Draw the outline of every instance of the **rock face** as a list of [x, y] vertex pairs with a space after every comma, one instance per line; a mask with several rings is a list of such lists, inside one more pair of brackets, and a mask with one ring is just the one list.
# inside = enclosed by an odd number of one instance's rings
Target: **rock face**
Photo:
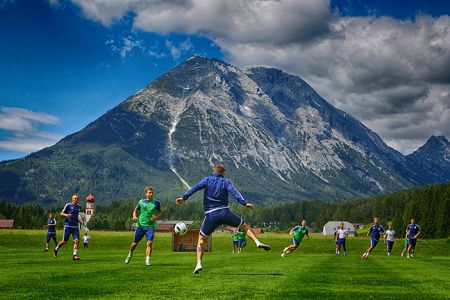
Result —
[[[69, 197], [71, 192], [88, 190], [112, 200], [140, 196], [144, 186], [150, 183], [156, 186], [156, 194], [169, 198], [180, 195], [186, 188], [210, 173], [211, 166], [220, 161], [228, 167], [227, 174], [250, 201], [273, 202], [301, 199], [339, 199], [390, 192], [413, 186], [449, 180], [449, 158], [448, 141], [441, 136], [436, 142], [429, 142], [408, 158], [386, 145], [377, 135], [351, 116], [329, 104], [300, 78], [277, 69], [261, 67], [241, 69], [215, 59], [193, 56], [111, 110], [82, 130], [65, 138], [55, 145], [22, 159], [0, 164], [0, 182], [9, 175], [14, 177], [18, 188], [0, 189], [0, 197], [20, 203], [25, 195], [32, 201], [36, 200], [47, 203]], [[440, 157], [447, 164], [439, 164], [442, 168], [434, 172], [436, 157]], [[435, 177], [420, 176], [425, 170]], [[422, 162], [418, 170], [416, 162]]]

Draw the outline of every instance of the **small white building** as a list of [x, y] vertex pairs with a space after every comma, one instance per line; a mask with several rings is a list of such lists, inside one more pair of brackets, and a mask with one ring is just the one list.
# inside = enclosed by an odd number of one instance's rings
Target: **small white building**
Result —
[[323, 227], [323, 235], [334, 235], [334, 233], [338, 228], [339, 225], [343, 223], [344, 225], [344, 230], [346, 230], [348, 232], [349, 236], [354, 236], [355, 234], [355, 230], [354, 225], [350, 223], [347, 221], [328, 221]]

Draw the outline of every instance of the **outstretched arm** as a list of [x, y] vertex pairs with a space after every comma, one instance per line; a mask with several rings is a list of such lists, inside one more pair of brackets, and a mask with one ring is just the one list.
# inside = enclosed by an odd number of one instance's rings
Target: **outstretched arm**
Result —
[[[241, 204], [245, 206], [247, 206], [248, 203], [239, 192], [235, 188], [230, 180], [227, 180], [227, 184], [226, 186], [229, 193]], [[248, 208], [253, 208], [253, 205], [250, 205], [252, 206]]]
[[183, 204], [186, 200], [196, 192], [200, 190], [205, 188], [207, 180], [207, 178], [204, 178], [185, 193], [183, 196], [176, 199], [176, 204], [179, 205]]

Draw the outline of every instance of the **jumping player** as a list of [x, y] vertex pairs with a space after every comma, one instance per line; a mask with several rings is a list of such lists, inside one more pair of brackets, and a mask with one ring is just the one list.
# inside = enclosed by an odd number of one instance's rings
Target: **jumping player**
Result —
[[130, 246], [130, 250], [128, 256], [126, 257], [125, 264], [128, 264], [132, 258], [133, 252], [145, 234], [147, 242], [146, 245], [146, 256], [145, 265], [150, 267], [150, 258], [152, 251], [152, 242], [154, 238], [155, 230], [157, 226], [157, 220], [161, 217], [162, 211], [161, 205], [160, 201], [153, 199], [154, 188], [151, 186], [149, 186], [144, 189], [146, 198], [139, 201], [133, 212], [133, 221], [138, 223], [134, 235], [134, 239]]
[[257, 247], [269, 251], [271, 247], [260, 242], [249, 226], [238, 216], [230, 211], [229, 206], [228, 194], [230, 193], [240, 204], [250, 209], [253, 209], [253, 205], [247, 202], [235, 188], [230, 180], [224, 177], [226, 170], [223, 165], [219, 164], [213, 168], [213, 175], [203, 179], [186, 192], [182, 197], [176, 199], [176, 205], [182, 205], [191, 196], [198, 191], [204, 189], [203, 205], [204, 205], [205, 216], [199, 234], [197, 248], [197, 264], [192, 274], [199, 274], [202, 270], [202, 259], [204, 251], [203, 246], [208, 238], [219, 225], [226, 225], [234, 227], [241, 227], [256, 244]]
[[408, 243], [408, 247], [407, 252], [408, 250], [407, 258], [413, 257], [413, 252], [415, 248], [417, 241], [417, 237], [420, 233], [420, 229], [419, 225], [415, 223], [415, 218], [411, 219], [411, 224], [408, 225], [406, 231], [407, 229]]
[[387, 230], [384, 236], [384, 243], [387, 244], [387, 255], [390, 256], [393, 246], [395, 242], [395, 232], [396, 231], [392, 230], [392, 225], [389, 225]]
[[293, 236], [292, 240], [292, 244], [285, 248], [284, 249], [282, 255], [281, 253], [281, 257], [285, 257], [285, 255], [287, 255], [291, 253], [296, 249], [297, 249], [304, 237], [305, 240], [309, 239], [309, 235], [308, 230], [306, 227], [307, 222], [305, 221], [307, 220], [302, 220], [301, 225], [302, 226], [296, 226], [290, 230], [289, 234]]
[[368, 236], [370, 236], [370, 247], [364, 253], [361, 258], [366, 259], [367, 259], [374, 248], [375, 248], [379, 241], [381, 234], [384, 233], [384, 228], [380, 225], [379, 224], [379, 218], [374, 218], [374, 224], [370, 229], [368, 233]]
[[48, 250], [50, 239], [53, 239], [55, 246], [57, 245], [56, 230], [56, 219], [55, 219], [53, 214], [49, 212], [48, 217], [47, 224], [45, 225], [47, 228], [47, 232], [45, 248], [44, 252], [48, 252]]
[[79, 235], [79, 231], [78, 216], [82, 208], [78, 205], [79, 197], [77, 193], [72, 196], [72, 202], [65, 205], [60, 215], [66, 218], [64, 222], [64, 229], [63, 240], [59, 242], [59, 243], [55, 248], [53, 252], [53, 256], [57, 259], [58, 251], [59, 249], [66, 244], [71, 234], [72, 235], [73, 241], [73, 256], [72, 258], [75, 262], [81, 258], [78, 255]]
[[340, 250], [342, 245], [344, 252], [344, 256], [346, 256], [346, 238], [348, 237], [348, 233], [345, 229], [344, 231], [344, 225], [343, 223], [338, 226], [338, 230], [335, 233], [336, 251], [336, 255], [340, 255]]

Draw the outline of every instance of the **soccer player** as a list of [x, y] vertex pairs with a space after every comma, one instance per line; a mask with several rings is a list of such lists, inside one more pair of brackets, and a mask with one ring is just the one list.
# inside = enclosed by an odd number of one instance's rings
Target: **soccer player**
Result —
[[408, 250], [407, 258], [413, 257], [413, 252], [415, 248], [417, 241], [417, 236], [421, 233], [419, 225], [415, 223], [415, 218], [411, 219], [411, 224], [408, 225], [406, 231], [407, 229], [408, 243], [408, 247], [407, 252]]
[[88, 248], [88, 244], [91, 237], [89, 236], [87, 232], [86, 232], [84, 236], [83, 235], [84, 248], [86, 249]]
[[309, 235], [308, 230], [306, 227], [307, 222], [305, 221], [307, 220], [302, 220], [301, 225], [302, 226], [296, 226], [290, 230], [289, 234], [293, 236], [292, 240], [292, 244], [285, 248], [284, 249], [282, 255], [281, 253], [281, 257], [284, 257], [294, 251], [300, 244], [304, 237], [305, 240], [309, 239]]
[[390, 256], [393, 246], [395, 242], [395, 232], [392, 228], [392, 225], [389, 225], [387, 230], [384, 236], [384, 241], [385, 245], [387, 242], [387, 255]]
[[59, 243], [55, 248], [53, 252], [53, 256], [57, 259], [58, 250], [67, 243], [68, 240], [71, 234], [73, 239], [73, 256], [72, 258], [75, 262], [81, 258], [78, 255], [79, 235], [79, 231], [78, 216], [82, 208], [78, 204], [79, 198], [78, 194], [72, 194], [72, 203], [67, 203], [60, 214], [61, 216], [66, 218], [64, 222], [64, 229], [63, 240], [59, 242]]
[[239, 248], [239, 235], [238, 228], [236, 228], [232, 235], [233, 241], [233, 249], [232, 253], [235, 253], [237, 248], [238, 250]]
[[238, 252], [239, 254], [246, 245], [246, 233], [241, 229], [243, 228], [239, 228], [238, 235], [239, 243], [238, 241], [238, 246], [239, 248]]
[[346, 238], [348, 237], [348, 233], [345, 229], [344, 231], [344, 225], [343, 223], [338, 226], [338, 230], [335, 233], [336, 253], [336, 255], [340, 255], [340, 250], [342, 246], [344, 251], [344, 256], [346, 256]]
[[53, 239], [55, 246], [57, 245], [56, 230], [56, 219], [55, 219], [53, 214], [49, 212], [48, 217], [47, 224], [45, 225], [47, 228], [47, 232], [45, 248], [44, 252], [48, 252], [48, 250], [50, 239]]
[[145, 234], [147, 242], [146, 245], [146, 256], [145, 265], [150, 267], [150, 259], [152, 251], [152, 242], [154, 238], [155, 230], [157, 226], [157, 220], [161, 217], [162, 211], [161, 205], [160, 201], [153, 199], [154, 189], [152, 186], [147, 186], [144, 190], [146, 198], [139, 201], [133, 212], [133, 221], [138, 223], [134, 235], [134, 239], [130, 246], [130, 250], [128, 256], [126, 257], [125, 264], [128, 264], [132, 258], [133, 252]]
[[366, 259], [367, 259], [374, 248], [375, 248], [379, 241], [381, 234], [385, 232], [383, 226], [379, 225], [379, 218], [374, 218], [374, 225], [372, 225], [368, 233], [368, 236], [370, 236], [370, 247], [364, 253], [361, 258]]
[[191, 188], [181, 197], [176, 199], [176, 204], [180, 205], [184, 204], [186, 200], [196, 192], [200, 190], [204, 189], [203, 205], [204, 205], [205, 216], [199, 234], [197, 248], [197, 264], [192, 274], [199, 274], [202, 270], [202, 259], [204, 251], [203, 246], [208, 238], [219, 225], [226, 225], [234, 227], [241, 227], [255, 243], [257, 247], [269, 251], [271, 247], [260, 242], [249, 226], [238, 216], [230, 211], [229, 206], [228, 194], [230, 193], [239, 203], [249, 209], [253, 209], [253, 205], [245, 200], [242, 196], [235, 188], [230, 180], [224, 177], [226, 170], [223, 165], [219, 164], [213, 168], [213, 175], [203, 179]]

